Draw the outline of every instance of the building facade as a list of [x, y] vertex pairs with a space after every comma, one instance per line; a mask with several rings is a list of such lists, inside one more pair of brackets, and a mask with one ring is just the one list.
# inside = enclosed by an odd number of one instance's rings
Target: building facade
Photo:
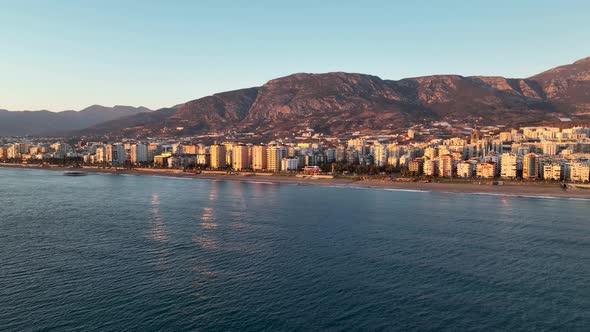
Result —
[[245, 145], [237, 145], [232, 148], [232, 168], [235, 170], [243, 170], [251, 168], [250, 163], [249, 148]]
[[252, 168], [255, 170], [266, 170], [267, 168], [267, 147], [265, 146], [261, 146], [257, 145], [252, 148]]
[[214, 169], [222, 169], [226, 168], [227, 164], [226, 152], [226, 148], [224, 145], [216, 144], [217, 145], [212, 145], [210, 148], [210, 154], [211, 168]]

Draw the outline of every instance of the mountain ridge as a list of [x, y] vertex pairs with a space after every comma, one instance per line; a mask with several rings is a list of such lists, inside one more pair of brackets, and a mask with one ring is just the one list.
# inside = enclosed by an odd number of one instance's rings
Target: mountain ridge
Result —
[[71, 135], [102, 135], [135, 137], [165, 135], [192, 135], [235, 132], [253, 132], [275, 137], [282, 137], [311, 127], [317, 132], [340, 135], [357, 131], [368, 132], [398, 132], [410, 126], [438, 121], [467, 123], [473, 125], [499, 125], [514, 126], [556, 122], [564, 118], [582, 121], [590, 121], [590, 56], [570, 64], [557, 67], [527, 78], [507, 78], [500, 76], [465, 76], [452, 74], [424, 76], [390, 80], [367, 74], [339, 72], [321, 73], [296, 73], [270, 80], [261, 86], [222, 92], [151, 112], [131, 114], [91, 125], [81, 130], [74, 130]]
[[31, 111], [14, 111], [0, 110], [0, 136], [24, 136], [29, 135], [33, 136], [48, 135], [62, 136], [72, 131], [81, 129], [101, 123], [126, 116], [135, 115], [144, 112], [151, 112], [151, 110], [142, 106], [138, 107], [119, 105], [109, 107], [98, 105], [92, 105], [79, 111], [68, 110], [59, 112], [52, 112], [47, 110]]
[[270, 80], [262, 86], [225, 92], [190, 101], [181, 106], [172, 115], [159, 117], [158, 110], [151, 116], [158, 119], [153, 123], [144, 121], [145, 115], [127, 117], [121, 121], [112, 121], [97, 128], [89, 128], [87, 132], [98, 134], [121, 134], [125, 136], [155, 135], [172, 133], [176, 130], [178, 134], [196, 134], [231, 131], [269, 133], [274, 136], [280, 136], [309, 127], [321, 132], [332, 134], [341, 134], [354, 131], [396, 131], [412, 125], [433, 121], [450, 121], [459, 120], [481, 125], [492, 124], [515, 125], [552, 121], [565, 117], [584, 118], [586, 86], [589, 80], [590, 66], [585, 58], [572, 64], [558, 67], [528, 78], [507, 78], [499, 76], [465, 76], [452, 74], [424, 76], [392, 80], [381, 79], [377, 76], [357, 73], [333, 72], [320, 74], [312, 73], [298, 73]]

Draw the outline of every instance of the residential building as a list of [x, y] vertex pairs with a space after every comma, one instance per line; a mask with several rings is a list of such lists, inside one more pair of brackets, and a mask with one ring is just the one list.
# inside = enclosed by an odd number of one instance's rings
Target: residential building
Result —
[[211, 164], [211, 161], [210, 154], [206, 153], [200, 153], [196, 155], [196, 164], [197, 166], [206, 167], [206, 166]]
[[167, 164], [169, 168], [185, 169], [194, 167], [196, 162], [196, 155], [194, 154], [190, 154], [184, 153], [182, 154], [172, 155], [168, 158], [167, 159]]
[[441, 155], [439, 159], [439, 176], [444, 177], [452, 177], [454, 173], [454, 159], [452, 155], [450, 154], [444, 154], [446, 155]]
[[543, 175], [544, 179], [549, 180], [559, 180], [563, 179], [562, 174], [562, 166], [559, 164], [554, 163], [550, 163], [548, 164], [544, 164], [543, 169]]
[[415, 159], [409, 162], [408, 167], [409, 174], [414, 176], [418, 176], [422, 175], [423, 171], [424, 159], [422, 158], [415, 158]]
[[553, 156], [553, 155], [557, 155], [558, 149], [558, 147], [556, 143], [555, 142], [551, 142], [545, 141], [547, 142], [543, 142], [542, 146], [543, 154]]
[[251, 168], [249, 150], [248, 146], [244, 145], [237, 145], [232, 147], [232, 168], [235, 170], [243, 170]]
[[147, 145], [139, 143], [140, 144], [135, 144], [131, 146], [131, 162], [134, 164], [144, 163], [148, 161], [148, 149]]
[[117, 144], [107, 144], [105, 147], [105, 155], [106, 159], [105, 161], [113, 165], [119, 165], [125, 163], [126, 159], [126, 152], [124, 146], [124, 145], [116, 143]]
[[337, 149], [331, 148], [329, 148], [325, 150], [326, 160], [329, 163], [335, 162], [337, 159], [336, 160], [337, 154]]
[[252, 168], [255, 170], [266, 170], [267, 168], [267, 146], [257, 145], [252, 148]]
[[489, 178], [489, 179], [493, 178], [497, 175], [496, 170], [496, 163], [492, 162], [481, 162], [476, 164], [476, 176], [480, 178]]
[[366, 140], [361, 138], [356, 138], [358, 139], [352, 139], [348, 141], [348, 147], [354, 149], [352, 150], [358, 151], [363, 157], [366, 153]]
[[582, 182], [589, 182], [590, 180], [590, 165], [586, 162], [574, 162], [570, 164], [570, 179], [571, 181]]
[[53, 156], [53, 158], [58, 159], [62, 159], [66, 157], [67, 157], [68, 147], [68, 145], [60, 142], [61, 143], [55, 143], [51, 145], [52, 150], [54, 151]]
[[518, 155], [511, 153], [503, 153], [500, 158], [501, 162], [501, 170], [500, 168], [502, 178], [511, 178], [513, 179], [517, 177], [518, 164], [519, 160]]
[[198, 154], [198, 147], [194, 144], [184, 144], [183, 143], [182, 148], [184, 154], [194, 155]]
[[156, 166], [163, 167], [169, 167], [169, 159], [173, 158], [172, 157], [172, 153], [171, 152], [167, 152], [159, 155], [154, 156], [154, 163]]
[[154, 157], [157, 155], [161, 154], [163, 152], [163, 148], [161, 144], [157, 143], [150, 143], [148, 146], [148, 162], [150, 162], [154, 161]]
[[436, 176], [438, 173], [438, 166], [439, 160], [437, 159], [430, 160], [426, 159], [424, 162], [423, 167], [423, 171], [424, 175], [429, 176]]
[[468, 178], [473, 177], [474, 173], [474, 165], [471, 163], [466, 161], [462, 161], [457, 164], [457, 176], [459, 177]]
[[103, 163], [107, 162], [106, 153], [106, 149], [104, 146], [100, 146], [96, 148], [95, 155], [95, 162], [98, 163]]
[[536, 154], [532, 153], [527, 153], [529, 154], [525, 154], [522, 158], [523, 178], [524, 179], [534, 179], [538, 178], [539, 174], [539, 166], [538, 157]]
[[373, 146], [373, 151], [374, 161], [376, 165], [381, 167], [386, 165], [387, 163], [387, 147], [381, 144], [377, 144]]
[[435, 159], [437, 156], [437, 149], [431, 147], [427, 147], [429, 148], [424, 149], [424, 156], [431, 160]]
[[272, 171], [277, 172], [281, 171], [281, 165], [282, 167], [281, 161], [287, 154], [287, 149], [283, 146], [272, 146], [267, 148], [267, 166], [268, 170]]
[[286, 171], [295, 171], [298, 169], [299, 165], [299, 159], [297, 158], [283, 158], [281, 161], [281, 170]]
[[227, 164], [226, 149], [226, 145], [216, 144], [210, 147], [210, 151], [211, 167], [213, 169], [222, 169], [226, 168]]

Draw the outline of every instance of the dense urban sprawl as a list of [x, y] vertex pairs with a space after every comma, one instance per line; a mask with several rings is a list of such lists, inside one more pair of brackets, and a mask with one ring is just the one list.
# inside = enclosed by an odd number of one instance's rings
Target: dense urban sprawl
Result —
[[399, 173], [405, 176], [422, 177], [502, 179], [545, 180], [583, 182], [590, 182], [590, 128], [527, 127], [503, 131], [497, 127], [487, 127], [473, 130], [465, 135], [446, 139], [428, 137], [419, 128], [409, 129], [406, 134], [393, 137], [353, 136], [348, 139], [331, 138], [309, 132], [304, 139], [296, 142], [277, 140], [262, 144], [243, 143], [232, 141], [207, 145], [196, 142], [193, 138], [171, 139], [123, 140], [116, 142], [93, 142], [84, 140], [74, 143], [38, 138], [6, 138], [0, 141], [0, 160], [4, 162], [81, 165], [90, 165], [106, 167], [121, 166], [132, 167], [240, 171], [262, 171], [280, 173], [306, 172], [332, 174], [388, 174]]

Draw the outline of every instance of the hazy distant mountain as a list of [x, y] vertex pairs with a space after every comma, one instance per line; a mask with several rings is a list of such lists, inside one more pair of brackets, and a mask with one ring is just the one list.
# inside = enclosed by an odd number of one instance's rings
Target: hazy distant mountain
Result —
[[144, 107], [118, 106], [110, 107], [106, 107], [98, 105], [93, 105], [78, 112], [74, 111], [54, 112], [44, 111], [27, 111], [11, 112], [4, 110], [0, 110], [0, 136], [48, 135], [55, 134], [63, 134], [74, 130], [78, 130], [104, 122], [119, 118], [144, 112], [150, 112], [152, 111]]
[[334, 134], [349, 133], [353, 131], [398, 130], [414, 124], [443, 120], [465, 123], [517, 125], [556, 122], [561, 116], [584, 121], [590, 120], [590, 57], [573, 64], [555, 68], [527, 79], [512, 79], [500, 77], [445, 75], [438, 75], [397, 80], [383, 80], [375, 76], [341, 72], [321, 74], [295, 74], [269, 81], [264, 86], [221, 93], [191, 101], [171, 108], [128, 116], [93, 126], [76, 134], [122, 134], [128, 136], [169, 134], [195, 134], [233, 130], [240, 132], [254, 132], [282, 136], [299, 129], [310, 127], [318, 131]]

